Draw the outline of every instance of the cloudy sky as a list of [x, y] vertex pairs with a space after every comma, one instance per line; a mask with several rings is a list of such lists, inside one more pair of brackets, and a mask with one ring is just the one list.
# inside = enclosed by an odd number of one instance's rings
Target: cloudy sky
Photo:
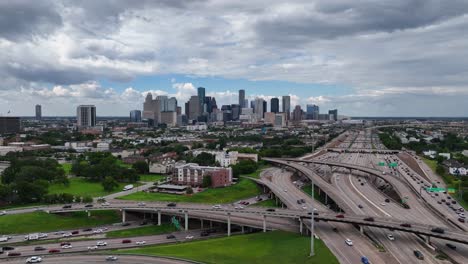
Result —
[[141, 109], [145, 93], [175, 95], [181, 106], [199, 86], [206, 87], [208, 95], [215, 95], [219, 104], [237, 102], [237, 89], [245, 89], [249, 98], [291, 95], [293, 105], [319, 104], [322, 111], [338, 107], [340, 114], [355, 116], [468, 116], [468, 1], [464, 0], [352, 0], [294, 0], [284, 1], [262, 0], [204, 0], [184, 1], [174, 0], [148, 1], [88, 0], [50, 1], [0, 0], [0, 115], [33, 115], [35, 103], [42, 104], [44, 115], [73, 115], [78, 104], [96, 104], [98, 115], [126, 116], [131, 109]]

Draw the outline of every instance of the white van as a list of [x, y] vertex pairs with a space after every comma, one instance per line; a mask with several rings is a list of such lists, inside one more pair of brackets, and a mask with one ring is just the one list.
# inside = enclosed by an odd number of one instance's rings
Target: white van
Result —
[[127, 191], [133, 189], [134, 187], [131, 183], [130, 185], [126, 185], [123, 189], [123, 191]]

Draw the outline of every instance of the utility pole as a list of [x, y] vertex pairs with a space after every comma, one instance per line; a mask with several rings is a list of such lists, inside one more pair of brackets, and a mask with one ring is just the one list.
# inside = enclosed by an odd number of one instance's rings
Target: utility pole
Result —
[[313, 207], [314, 201], [314, 188], [313, 181], [311, 178], [311, 193], [312, 197], [311, 214], [311, 242], [310, 257], [312, 257], [315, 255], [314, 248], [314, 205]]

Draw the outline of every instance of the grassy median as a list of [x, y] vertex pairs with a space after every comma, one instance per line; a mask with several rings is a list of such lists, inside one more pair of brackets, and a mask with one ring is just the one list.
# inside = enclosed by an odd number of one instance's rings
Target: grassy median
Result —
[[325, 264], [339, 264], [338, 260], [324, 244], [320, 239], [315, 241], [316, 256], [309, 258], [310, 242], [310, 238], [293, 233], [278, 231], [272, 231], [272, 232], [241, 235], [177, 244], [152, 246], [128, 250], [118, 250], [117, 253], [144, 254], [159, 256], [168, 256], [214, 264], [221, 263], [228, 264], [251, 263], [302, 263]]
[[154, 225], [150, 225], [141, 227], [133, 228], [122, 230], [118, 230], [107, 232], [106, 235], [107, 239], [108, 238], [133, 237], [142, 236], [156, 235], [168, 233], [177, 231], [175, 227], [173, 225], [167, 224], [163, 224], [160, 226]]
[[19, 214], [5, 215], [0, 217], [0, 234], [18, 234], [38, 232], [45, 232], [70, 229], [87, 227], [91, 227], [119, 222], [121, 221], [117, 211], [110, 211], [106, 210], [104, 211], [91, 211], [91, 217], [87, 216], [86, 212], [73, 212], [61, 215], [55, 214], [50, 214], [43, 212], [39, 212]]
[[70, 185], [66, 186], [62, 184], [54, 184], [49, 187], [49, 194], [53, 194], [68, 193], [77, 196], [87, 196], [96, 197], [108, 195], [116, 192], [120, 192], [126, 184], [122, 183], [119, 183], [119, 186], [111, 192], [104, 191], [102, 184], [98, 182], [92, 182], [82, 178], [69, 178]]

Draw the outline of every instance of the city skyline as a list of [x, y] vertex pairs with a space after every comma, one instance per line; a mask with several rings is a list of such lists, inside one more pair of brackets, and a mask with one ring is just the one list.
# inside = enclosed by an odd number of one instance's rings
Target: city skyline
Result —
[[[23, 105], [43, 105], [43, 115], [73, 115], [74, 107], [81, 104], [95, 104], [103, 115], [126, 116], [130, 110], [136, 109], [149, 90], [158, 95], [176, 96], [180, 101], [187, 101], [197, 87], [206, 87], [208, 96], [216, 96], [219, 105], [231, 103], [240, 88], [246, 90], [250, 100], [260, 96], [268, 101], [272, 96], [291, 95], [291, 109], [298, 105], [316, 104], [328, 109], [341, 109], [344, 114], [351, 116], [466, 116], [468, 96], [466, 62], [468, 40], [463, 32], [468, 25], [468, 3], [457, 1], [442, 4], [448, 8], [440, 9], [441, 0], [425, 3], [410, 1], [393, 1], [391, 5], [373, 1], [362, 3], [349, 3], [322, 1], [270, 1], [267, 9], [262, 1], [243, 3], [236, 1], [225, 1], [214, 4], [208, 1], [161, 3], [143, 2], [135, 5], [127, 1], [118, 1], [109, 9], [105, 1], [94, 3], [90, 1], [63, 4], [53, 1], [16, 1], [0, 3], [0, 15], [8, 21], [0, 30], [0, 59], [4, 62], [0, 69], [0, 114], [31, 115], [31, 111]], [[344, 19], [334, 24], [336, 18]], [[421, 15], [413, 16], [416, 11]]]

